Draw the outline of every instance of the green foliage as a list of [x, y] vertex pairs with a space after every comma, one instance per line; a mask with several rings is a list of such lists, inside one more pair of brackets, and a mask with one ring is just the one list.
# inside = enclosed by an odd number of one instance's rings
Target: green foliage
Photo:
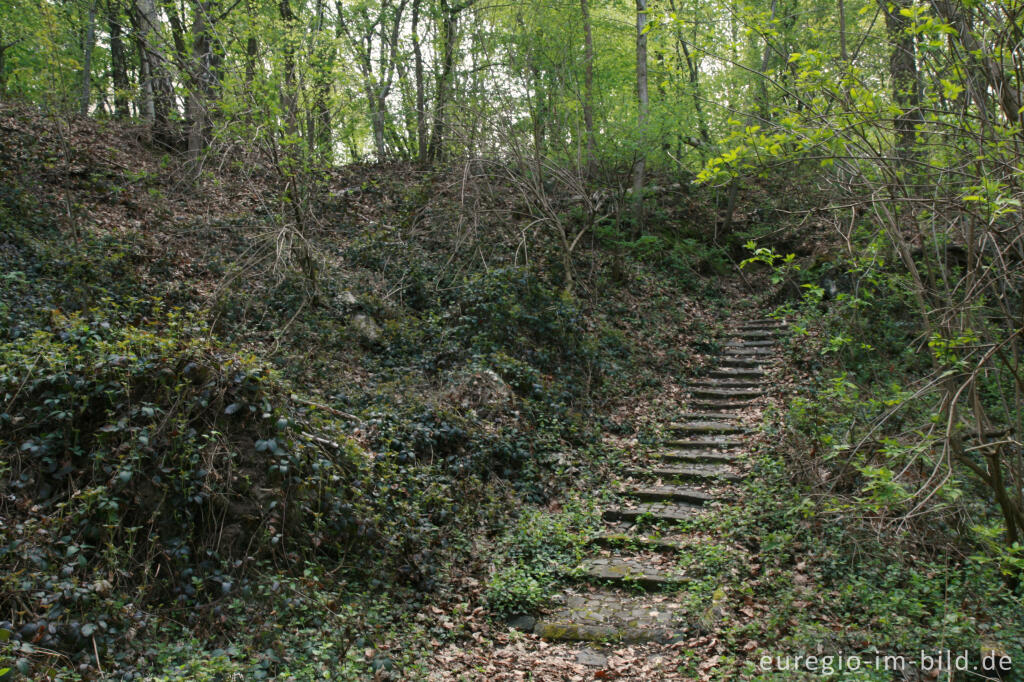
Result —
[[589, 538], [599, 527], [599, 514], [594, 503], [578, 499], [566, 504], [561, 511], [551, 512], [530, 508], [525, 509], [514, 526], [507, 531], [500, 541], [498, 569], [489, 582], [487, 589], [487, 600], [492, 611], [504, 615], [533, 613], [548, 603], [563, 577], [564, 567], [578, 565], [583, 558]]

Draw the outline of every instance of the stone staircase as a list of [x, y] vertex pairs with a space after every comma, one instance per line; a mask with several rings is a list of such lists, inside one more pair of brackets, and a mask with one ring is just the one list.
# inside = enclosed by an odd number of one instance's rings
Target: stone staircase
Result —
[[602, 510], [606, 529], [591, 540], [593, 555], [578, 567], [565, 567], [576, 580], [562, 597], [560, 607], [531, 623], [534, 634], [553, 640], [634, 643], [653, 641], [667, 642], [682, 637], [688, 625], [688, 616], [675, 595], [686, 589], [687, 577], [679, 569], [677, 559], [686, 539], [679, 531], [676, 523], [699, 514], [712, 513], [715, 501], [726, 501], [736, 493], [729, 487], [744, 477], [747, 428], [740, 416], [750, 424], [767, 392], [769, 376], [775, 363], [776, 343], [785, 323], [767, 318], [736, 321], [728, 328], [717, 367], [689, 384], [688, 412], [665, 426], [666, 437], [659, 447], [627, 471], [630, 482], [621, 489], [621, 501]]

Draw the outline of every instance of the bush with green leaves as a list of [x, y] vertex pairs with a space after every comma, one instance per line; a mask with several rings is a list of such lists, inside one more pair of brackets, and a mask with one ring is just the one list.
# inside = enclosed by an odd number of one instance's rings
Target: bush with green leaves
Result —
[[[342, 433], [344, 425], [296, 406], [277, 374], [252, 357], [220, 347], [197, 318], [153, 304], [149, 317], [138, 321], [132, 309], [110, 306], [53, 319], [52, 326], [0, 344], [0, 446], [6, 495], [0, 505], [11, 524], [0, 547], [5, 564], [0, 609], [22, 640], [82, 657], [113, 647], [143, 624], [135, 621], [138, 609], [160, 604], [187, 608], [187, 622], [209, 620], [212, 606], [245, 586], [252, 563], [263, 558], [286, 568], [308, 560], [340, 560], [352, 555], [389, 557], [377, 569], [397, 571], [420, 555], [430, 532], [416, 533], [425, 509], [401, 501], [409, 491], [430, 488], [429, 480], [417, 486], [386, 462], [376, 463]], [[437, 502], [421, 496], [416, 504], [437, 507]]]
[[600, 518], [595, 503], [577, 499], [570, 502], [558, 513], [534, 508], [525, 509], [515, 524], [505, 533], [500, 542], [500, 568], [492, 575], [487, 588], [487, 601], [492, 611], [506, 616], [534, 612], [548, 603], [553, 596], [560, 580], [583, 560], [590, 537], [600, 527]]

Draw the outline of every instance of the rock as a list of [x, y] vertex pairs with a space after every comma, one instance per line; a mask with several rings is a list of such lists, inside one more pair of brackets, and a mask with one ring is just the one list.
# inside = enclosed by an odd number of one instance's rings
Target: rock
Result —
[[511, 618], [508, 622], [509, 626], [515, 629], [531, 633], [536, 623], [536, 618], [529, 615], [519, 615]]
[[513, 391], [498, 374], [489, 369], [477, 371], [465, 372], [455, 377], [450, 388], [444, 393], [447, 400], [465, 409], [472, 409], [488, 414], [499, 412], [509, 407], [513, 397]]
[[346, 290], [337, 295], [336, 300], [340, 305], [349, 307], [357, 305], [358, 301], [354, 295], [349, 291]]
[[585, 666], [596, 667], [605, 667], [607, 663], [607, 657], [599, 652], [589, 648], [578, 650], [576, 658], [577, 663]]
[[382, 331], [379, 325], [370, 317], [361, 313], [353, 316], [349, 324], [351, 329], [362, 343], [366, 345], [375, 345], [381, 342]]

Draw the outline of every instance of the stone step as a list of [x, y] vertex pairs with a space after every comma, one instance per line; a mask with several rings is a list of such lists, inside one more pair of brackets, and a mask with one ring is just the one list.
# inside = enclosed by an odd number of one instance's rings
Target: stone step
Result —
[[536, 622], [533, 633], [543, 639], [554, 641], [594, 642], [598, 643], [613, 642], [623, 644], [640, 644], [652, 642], [667, 644], [685, 637], [685, 631], [660, 628], [591, 625], [553, 618], [545, 618]]
[[726, 349], [737, 348], [768, 348], [775, 347], [777, 344], [773, 341], [767, 340], [755, 341], [751, 341], [732, 341], [725, 343], [722, 347]]
[[700, 412], [685, 412], [680, 415], [680, 418], [684, 419], [701, 421], [716, 420], [724, 420], [735, 421], [738, 417], [734, 414], [723, 412], [712, 412], [702, 411]]
[[702, 398], [729, 399], [746, 399], [762, 397], [765, 393], [764, 390], [757, 388], [721, 388], [713, 386], [709, 387], [697, 385], [689, 387], [689, 392], [692, 396]]
[[725, 349], [722, 354], [724, 356], [755, 357], [769, 357], [775, 354], [775, 350], [770, 348], [752, 348], [750, 349]]
[[789, 326], [787, 321], [775, 319], [759, 319], [757, 320], [746, 320], [738, 322], [730, 327], [733, 329], [740, 329], [752, 327], [756, 327], [761, 328], [765, 327], [774, 328], [783, 328]]
[[600, 591], [583, 594], [569, 594], [563, 607], [538, 619], [532, 628], [533, 634], [548, 640], [567, 641], [612, 642], [626, 644], [649, 642], [667, 643], [684, 637], [686, 624], [679, 621], [679, 615], [686, 613], [683, 605], [662, 595], [635, 596], [616, 591]]
[[659, 451], [651, 454], [651, 459], [658, 462], [701, 463], [728, 463], [736, 461], [739, 457], [736, 452], [728, 450], [714, 450], [700, 449], [698, 450], [677, 450]]
[[582, 566], [583, 575], [593, 580], [608, 581], [636, 585], [652, 590], [661, 589], [680, 585], [686, 582], [686, 578], [678, 572], [653, 566], [635, 558], [609, 557], [589, 559], [584, 562]]
[[774, 364], [774, 362], [767, 362], [768, 358], [752, 358], [726, 357], [719, 361], [719, 369], [742, 368], [762, 368], [768, 365]]
[[588, 539], [588, 543], [599, 547], [606, 548], [638, 547], [645, 551], [656, 552], [673, 552], [678, 551], [684, 546], [677, 536], [665, 536], [658, 533], [646, 534], [636, 531], [635, 523], [618, 524], [630, 527], [630, 532], [617, 532], [613, 531], [600, 533]]
[[766, 372], [760, 369], [752, 368], [719, 368], [711, 371], [707, 374], [711, 378], [745, 378], [750, 379], [763, 378], [767, 376]]
[[758, 378], [738, 379], [706, 378], [702, 378], [691, 381], [690, 386], [695, 386], [705, 388], [740, 389], [762, 388], [768, 384], [766, 380]]
[[744, 446], [745, 442], [742, 438], [731, 437], [726, 435], [721, 436], [715, 436], [674, 439], [663, 441], [663, 445], [667, 448], [682, 450], [687, 450], [717, 448], [732, 448]]
[[785, 331], [785, 326], [781, 325], [738, 325], [727, 330], [725, 334], [779, 334]]
[[629, 487], [622, 491], [623, 495], [646, 502], [667, 502], [682, 503], [699, 507], [707, 502], [717, 499], [714, 495], [702, 490], [691, 487], [672, 485], [650, 485], [648, 486], [635, 486]]
[[634, 522], [642, 518], [648, 518], [658, 521], [682, 521], [690, 518], [701, 509], [700, 505], [661, 501], [654, 501], [632, 505], [615, 506], [604, 509], [602, 516], [605, 521], [629, 521]]
[[747, 331], [738, 331], [729, 333], [729, 338], [736, 338], [748, 340], [771, 340], [779, 338], [781, 335], [781, 330], [751, 330]]
[[756, 404], [755, 402], [751, 401], [723, 400], [695, 400], [688, 403], [689, 407], [702, 410], [706, 409], [711, 410], [738, 410], [747, 408]]
[[717, 421], [702, 421], [691, 421], [679, 423], [670, 423], [667, 428], [671, 432], [677, 434], [740, 434], [748, 432], [742, 426]]
[[638, 477], [644, 475], [664, 480], [678, 481], [691, 480], [701, 480], [734, 482], [741, 480], [742, 476], [729, 466], [721, 464], [689, 464], [687, 465], [663, 465], [647, 467], [638, 473]]

